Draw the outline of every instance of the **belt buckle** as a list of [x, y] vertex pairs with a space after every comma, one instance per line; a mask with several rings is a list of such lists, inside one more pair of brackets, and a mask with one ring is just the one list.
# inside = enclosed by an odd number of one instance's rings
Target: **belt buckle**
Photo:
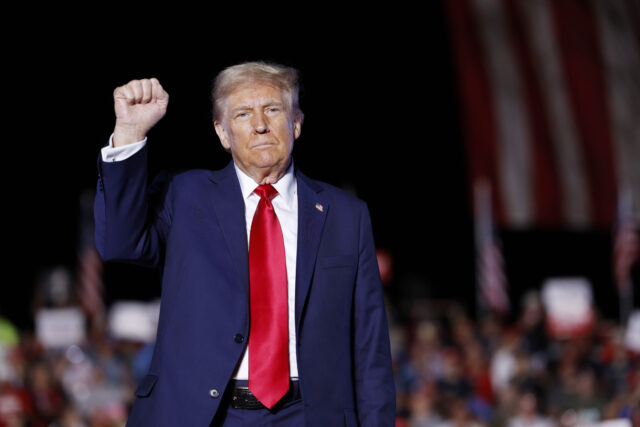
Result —
[[263, 409], [267, 408], [252, 394], [248, 387], [234, 387], [231, 403], [232, 408], [237, 409]]

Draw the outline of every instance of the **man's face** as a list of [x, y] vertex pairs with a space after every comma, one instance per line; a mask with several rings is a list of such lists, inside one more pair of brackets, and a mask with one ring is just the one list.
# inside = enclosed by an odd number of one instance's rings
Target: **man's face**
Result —
[[215, 122], [215, 129], [224, 148], [230, 151], [235, 162], [241, 170], [254, 178], [261, 177], [277, 172], [284, 172], [289, 163], [294, 141], [301, 133], [301, 120], [294, 117], [280, 88], [263, 82], [257, 82], [238, 87], [225, 99], [222, 119]]

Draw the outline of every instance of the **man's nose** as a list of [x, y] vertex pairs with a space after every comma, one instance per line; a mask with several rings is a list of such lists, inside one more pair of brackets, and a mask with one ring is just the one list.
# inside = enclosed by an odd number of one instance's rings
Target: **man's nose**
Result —
[[254, 131], [258, 134], [263, 134], [268, 132], [269, 130], [268, 121], [264, 114], [263, 113], [259, 113], [254, 115], [254, 121], [253, 125], [254, 127]]

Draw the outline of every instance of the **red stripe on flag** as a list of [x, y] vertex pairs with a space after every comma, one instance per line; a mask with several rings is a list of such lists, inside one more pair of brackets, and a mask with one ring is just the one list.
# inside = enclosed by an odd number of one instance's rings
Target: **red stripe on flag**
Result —
[[591, 204], [593, 214], [592, 223], [596, 226], [604, 227], [612, 223], [615, 203], [616, 181], [611, 134], [611, 127], [605, 83], [602, 66], [603, 62], [594, 18], [588, 2], [572, 0], [550, 1], [553, 23], [556, 34], [562, 64], [565, 72], [567, 88], [576, 123], [576, 127], [584, 148], [583, 152], [589, 185]]
[[560, 178], [557, 172], [558, 166], [556, 161], [549, 120], [545, 110], [545, 104], [533, 60], [534, 56], [529, 43], [525, 34], [526, 23], [516, 1], [512, 0], [502, 0], [515, 52], [515, 57], [518, 63], [526, 99], [523, 100], [527, 108], [530, 126], [531, 148], [533, 154], [534, 192], [536, 222], [543, 226], [558, 226], [563, 224], [564, 220], [561, 208], [562, 204], [559, 184]]
[[[446, 2], [451, 24], [456, 63], [460, 81], [460, 88], [463, 100], [462, 113], [464, 123], [468, 151], [471, 183], [488, 178], [493, 188], [500, 188], [498, 172], [497, 134], [493, 104], [493, 93], [489, 83], [489, 77], [486, 70], [484, 50], [481, 45], [478, 30], [471, 7], [468, 0], [452, 0]], [[500, 192], [496, 191], [493, 195], [493, 199], [497, 218], [499, 223], [504, 223], [506, 218]]]

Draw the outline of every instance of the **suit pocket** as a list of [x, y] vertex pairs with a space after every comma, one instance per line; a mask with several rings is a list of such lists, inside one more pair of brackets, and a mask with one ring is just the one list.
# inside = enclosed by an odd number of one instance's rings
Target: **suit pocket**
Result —
[[154, 374], [148, 374], [143, 377], [135, 392], [135, 396], [140, 397], [148, 397], [151, 393], [158, 379], [158, 376]]
[[345, 409], [344, 412], [344, 423], [345, 427], [358, 427], [358, 424], [355, 412], [351, 409]]
[[351, 267], [355, 265], [356, 261], [356, 257], [351, 255], [344, 256], [336, 256], [322, 257], [318, 259], [318, 266], [324, 268], [330, 268]]

